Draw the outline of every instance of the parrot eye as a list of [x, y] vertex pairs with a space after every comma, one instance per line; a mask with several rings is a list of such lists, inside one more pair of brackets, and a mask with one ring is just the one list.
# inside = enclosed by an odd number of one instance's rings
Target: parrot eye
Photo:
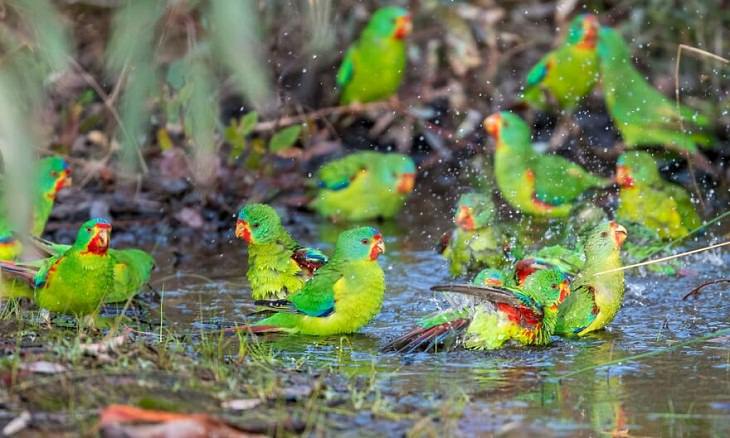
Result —
[[362, 238], [361, 243], [365, 245], [369, 243], [369, 240], [367, 239], [363, 239]]
[[92, 230], [92, 228], [90, 227], [88, 227], [86, 228], [87, 232], [91, 232]]
[[608, 233], [604, 231], [604, 232], [601, 233], [601, 237], [606, 238], [608, 235]]
[[507, 128], [509, 125], [509, 123], [505, 121], [502, 122], [502, 127]]
[[54, 171], [52, 171], [51, 174], [52, 177], [56, 178], [58, 176], [58, 172]]
[[257, 228], [261, 225], [258, 223], [253, 223], [252, 226], [253, 228]]
[[557, 283], [556, 285], [555, 283], [551, 285], [552, 286], [550, 287], [554, 289], [557, 288]]

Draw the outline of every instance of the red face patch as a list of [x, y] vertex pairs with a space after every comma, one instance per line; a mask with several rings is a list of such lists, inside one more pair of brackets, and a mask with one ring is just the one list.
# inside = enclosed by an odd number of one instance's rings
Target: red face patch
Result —
[[410, 193], [413, 189], [415, 184], [415, 174], [411, 173], [407, 173], [401, 175], [398, 180], [396, 188], [397, 191], [402, 194], [406, 194]]
[[250, 229], [247, 222], [243, 220], [239, 219], [236, 224], [235, 233], [236, 237], [243, 240], [247, 243], [251, 243], [251, 234]]
[[634, 182], [631, 173], [630, 169], [626, 166], [622, 165], [617, 165], [616, 169], [615, 182], [620, 186], [624, 188], [629, 188], [634, 186]]
[[500, 134], [501, 116], [500, 114], [493, 114], [485, 119], [484, 123], [483, 123], [485, 131], [491, 136], [499, 143]]
[[102, 255], [106, 253], [109, 247], [110, 241], [111, 226], [108, 224], [100, 223], [94, 226], [94, 235], [93, 237], [87, 246], [87, 252], [98, 255]]
[[381, 253], [382, 255], [385, 251], [385, 245], [382, 239], [382, 234], [376, 234], [373, 238], [373, 242], [371, 248], [369, 256], [371, 260], [376, 260]]
[[400, 40], [404, 39], [411, 33], [412, 29], [412, 22], [410, 16], [403, 16], [396, 19], [396, 27], [395, 31], [393, 35], [394, 38]]
[[455, 219], [455, 223], [461, 228], [466, 231], [473, 231], [475, 228], [475, 224], [473, 216], [470, 208], [465, 206], [461, 206], [459, 210]]

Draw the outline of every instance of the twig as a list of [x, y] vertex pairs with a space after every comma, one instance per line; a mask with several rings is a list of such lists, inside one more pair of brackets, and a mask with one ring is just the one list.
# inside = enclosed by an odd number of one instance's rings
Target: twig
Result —
[[[316, 119], [345, 114], [354, 114], [361, 113], [378, 109], [391, 110], [402, 110], [403, 104], [395, 100], [390, 100], [365, 103], [356, 103], [340, 106], [326, 107], [306, 113], [281, 117], [277, 119], [264, 121], [257, 123], [253, 129], [254, 132], [270, 131], [279, 127], [305, 122], [309, 120]], [[446, 97], [452, 92], [448, 86], [423, 95], [415, 100], [420, 103], [440, 97]]]
[[660, 258], [637, 263], [599, 272], [594, 274], [594, 276], [597, 276], [629, 269], [642, 266], [658, 263], [670, 260], [705, 251], [725, 246], [730, 245], [730, 241], [727, 241], [720, 243], [697, 249], [673, 255]]
[[557, 378], [558, 381], [570, 377], [605, 366], [634, 361], [648, 357], [656, 356], [682, 347], [704, 342], [710, 339], [717, 338], [730, 334], [730, 328], [725, 328], [699, 337], [690, 339], [686, 341], [677, 343], [667, 347], [658, 349], [651, 351], [612, 360], [573, 371], [562, 375]]
[[708, 281], [701, 284], [693, 289], [682, 298], [683, 301], [687, 299], [688, 297], [693, 296], [697, 297], [702, 289], [708, 286], [725, 282], [730, 283], [730, 279], [718, 279], [716, 280]]

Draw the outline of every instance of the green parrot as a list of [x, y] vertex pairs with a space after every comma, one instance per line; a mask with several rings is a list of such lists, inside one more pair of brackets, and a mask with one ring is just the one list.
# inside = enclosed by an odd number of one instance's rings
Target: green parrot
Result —
[[0, 262], [0, 269], [9, 275], [25, 282], [34, 289], [33, 298], [38, 306], [49, 311], [72, 314], [82, 316], [95, 313], [103, 302], [105, 298], [114, 288], [114, 272], [115, 260], [108, 250], [111, 232], [111, 224], [103, 219], [96, 218], [85, 222], [79, 230], [75, 242], [63, 254], [34, 262], [26, 263]]
[[240, 209], [234, 234], [248, 244], [248, 268], [247, 277], [252, 289], [251, 296], [255, 300], [285, 299], [289, 294], [299, 291], [316, 270], [327, 262], [327, 257], [318, 250], [301, 246], [288, 232], [283, 226], [276, 210], [266, 204], [247, 204]]
[[319, 169], [315, 176], [316, 183], [319, 188], [317, 195], [309, 206], [321, 215], [337, 221], [360, 221], [378, 218], [388, 219], [394, 217], [404, 205], [406, 197], [411, 193], [415, 185], [416, 167], [412, 159], [406, 155], [395, 153], [383, 153], [371, 151], [353, 153], [342, 158], [328, 162]]
[[[606, 105], [616, 127], [620, 132], [626, 147], [646, 146], [663, 146], [681, 152], [696, 153], [698, 145], [709, 145], [711, 137], [697, 130], [709, 124], [707, 118], [691, 108], [683, 107], [678, 109], [676, 103], [668, 99], [649, 84], [642, 74], [635, 69], [631, 60], [631, 55], [628, 47], [617, 31], [609, 27], [602, 27], [599, 32], [597, 50]], [[684, 120], [690, 132], [680, 132], [680, 119]]]
[[626, 228], [614, 221], [604, 221], [595, 228], [588, 237], [584, 247], [586, 261], [580, 272], [576, 275], [571, 284], [571, 293], [560, 306], [555, 334], [567, 336], [583, 336], [593, 331], [601, 329], [611, 322], [622, 305], [625, 286], [624, 279], [624, 272], [620, 270], [613, 272], [603, 273], [615, 269], [620, 269], [622, 265], [620, 250], [627, 236]]
[[376, 11], [358, 39], [347, 51], [336, 77], [336, 81], [341, 90], [340, 104], [363, 103], [386, 99], [394, 95], [400, 86], [406, 68], [406, 45], [405, 38], [410, 34], [412, 26], [410, 16], [405, 9], [398, 7], [385, 7]]
[[558, 306], [570, 293], [569, 281], [562, 272], [554, 270], [540, 270], [529, 277], [521, 287], [508, 287], [499, 285], [505, 280], [502, 273], [493, 270], [480, 273], [473, 282], [483, 281], [482, 285], [444, 285], [434, 286], [432, 290], [464, 294], [477, 298], [473, 302], [460, 308], [447, 310], [421, 321], [419, 326], [388, 344], [384, 349], [402, 352], [412, 352], [418, 350], [433, 351], [444, 345], [463, 345], [466, 349], [492, 350], [501, 348], [508, 342], [520, 345], [546, 345], [550, 342], [558, 311]]
[[[155, 266], [154, 258], [150, 254], [143, 250], [135, 248], [119, 249], [109, 248], [108, 253], [114, 258], [114, 288], [108, 292], [104, 299], [104, 304], [111, 303], [126, 302], [138, 293], [149, 281], [151, 273]], [[37, 248], [51, 256], [62, 256], [72, 245], [57, 244], [36, 237], [31, 240]]]
[[545, 55], [528, 73], [523, 98], [530, 105], [544, 110], [550, 100], [555, 101], [560, 108], [564, 108], [570, 111], [574, 109], [585, 95], [589, 93], [599, 79], [598, 57], [596, 51], [596, 42], [600, 25], [596, 17], [590, 14], [577, 15], [571, 22], [566, 39], [561, 46]]
[[328, 263], [316, 271], [312, 279], [300, 290], [288, 296], [287, 308], [282, 308], [279, 301], [273, 303], [277, 312], [271, 316], [243, 329], [255, 333], [285, 333], [322, 336], [353, 333], [365, 325], [379, 313], [383, 299], [385, 287], [384, 273], [377, 261], [379, 255], [385, 252], [385, 248], [382, 236], [378, 230], [372, 227], [359, 227], [343, 232], [338, 238], [333, 256]]
[[504, 199], [513, 207], [529, 215], [551, 217], [567, 217], [576, 199], [586, 190], [596, 187], [604, 187], [610, 184], [609, 180], [591, 174], [582, 167], [560, 156], [552, 154], [539, 154], [532, 147], [529, 126], [518, 116], [509, 112], [500, 112], [487, 117], [484, 122], [485, 129], [496, 141], [496, 149], [494, 161], [494, 170], [497, 184]]
[[616, 214], [618, 219], [629, 222], [638, 223], [656, 232], [660, 238], [673, 240], [685, 236], [692, 230], [701, 226], [702, 222], [693, 205], [689, 194], [684, 188], [663, 180], [657, 168], [657, 164], [649, 153], [640, 151], [630, 151], [621, 155], [617, 161], [616, 180], [620, 187], [619, 204]]
[[485, 267], [502, 267], [508, 263], [504, 250], [508, 243], [494, 223], [495, 219], [495, 206], [489, 196], [476, 193], [467, 193], [461, 195], [457, 203], [454, 221], [456, 228], [444, 234], [440, 240], [438, 250], [449, 261], [449, 272], [454, 278]]
[[[70, 170], [68, 164], [62, 157], [52, 156], [39, 160], [37, 168], [37, 180], [34, 186], [35, 193], [32, 205], [32, 221], [30, 229], [32, 236], [40, 236], [43, 232], [47, 221], [50, 215], [58, 192], [71, 184]], [[15, 260], [22, 252], [22, 243], [14, 236], [13, 231], [4, 214], [0, 214], [0, 260]], [[1, 198], [0, 204], [5, 202]]]

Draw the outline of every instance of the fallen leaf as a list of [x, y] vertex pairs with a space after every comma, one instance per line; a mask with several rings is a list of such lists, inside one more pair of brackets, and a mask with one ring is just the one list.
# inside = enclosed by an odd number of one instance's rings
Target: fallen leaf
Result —
[[91, 355], [98, 355], [110, 352], [118, 348], [125, 343], [131, 333], [131, 329], [125, 328], [122, 333], [118, 336], [103, 340], [101, 342], [89, 344], [84, 344], [80, 345], [81, 351]]
[[55, 374], [65, 372], [67, 371], [67, 368], [60, 364], [46, 361], [35, 361], [37, 362], [25, 363], [20, 366], [22, 370], [40, 374]]
[[112, 437], [122, 436], [130, 438], [172, 437], [181, 438], [214, 437], [226, 437], [237, 438], [262, 436], [247, 433], [216, 418], [206, 414], [188, 414], [154, 410], [149, 410], [127, 405], [110, 405], [101, 412], [99, 424], [101, 435], [105, 437]]
[[5, 426], [2, 431], [3, 436], [8, 436], [13, 435], [21, 431], [27, 427], [31, 419], [31, 415], [29, 411], [23, 411], [20, 415], [12, 420], [7, 424]]
[[225, 409], [240, 411], [252, 409], [261, 404], [263, 402], [259, 399], [238, 399], [234, 400], [224, 401], [221, 406]]

